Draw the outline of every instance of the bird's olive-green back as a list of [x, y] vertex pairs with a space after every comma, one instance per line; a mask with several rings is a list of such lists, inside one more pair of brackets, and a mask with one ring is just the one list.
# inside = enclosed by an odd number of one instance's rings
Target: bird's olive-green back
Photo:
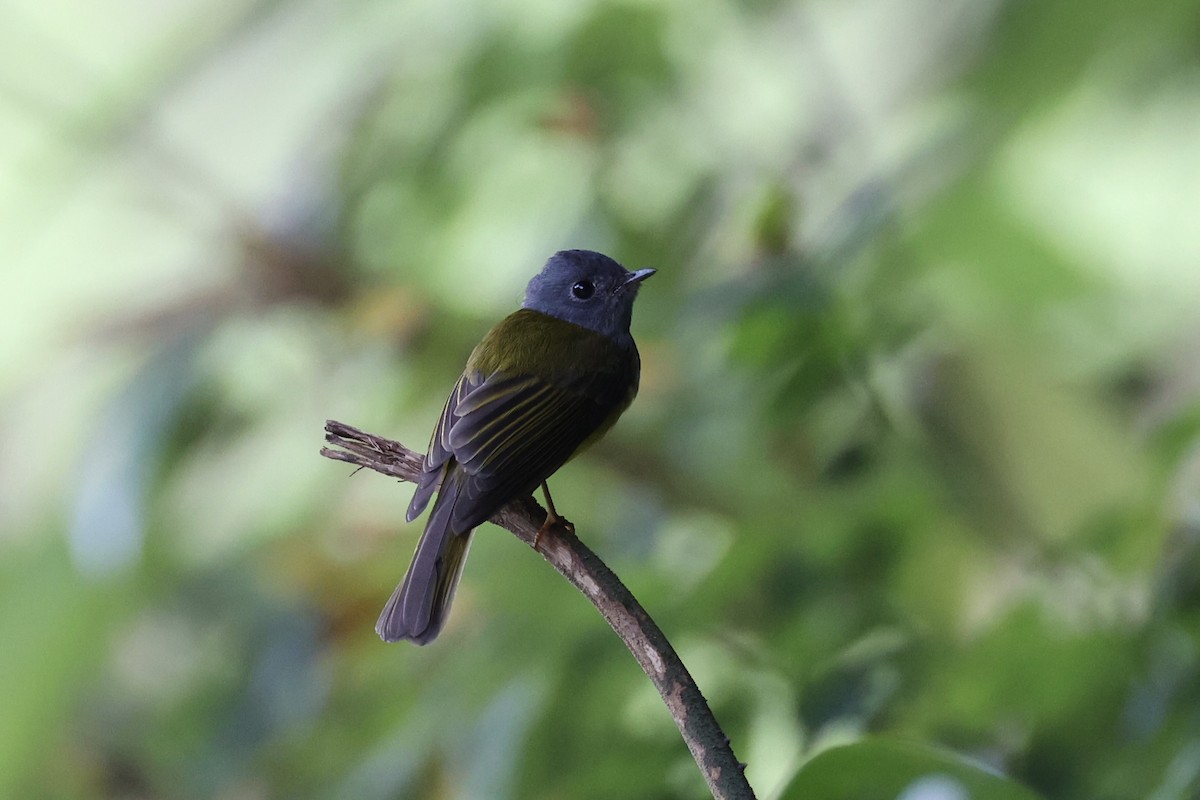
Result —
[[468, 361], [466, 371], [486, 378], [496, 373], [533, 375], [555, 386], [586, 394], [599, 405], [611, 408], [611, 414], [587, 440], [585, 446], [607, 431], [633, 400], [638, 390], [641, 359], [630, 338], [628, 348], [605, 336], [571, 323], [529, 309], [521, 309], [508, 316], [493, 328], [476, 348]]

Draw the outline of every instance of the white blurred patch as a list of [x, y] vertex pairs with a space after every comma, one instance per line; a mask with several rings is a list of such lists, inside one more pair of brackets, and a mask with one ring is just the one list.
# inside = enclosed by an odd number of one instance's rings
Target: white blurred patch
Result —
[[960, 782], [950, 777], [943, 775], [931, 775], [917, 780], [910, 784], [897, 796], [897, 800], [968, 800], [970, 794]]

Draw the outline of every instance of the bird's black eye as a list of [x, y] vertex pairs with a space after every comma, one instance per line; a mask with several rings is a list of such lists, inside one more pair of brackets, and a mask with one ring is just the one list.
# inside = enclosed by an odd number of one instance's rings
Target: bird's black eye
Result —
[[587, 300], [594, 294], [595, 288], [593, 282], [584, 280], [576, 282], [571, 289], [571, 293], [576, 299], [583, 300]]

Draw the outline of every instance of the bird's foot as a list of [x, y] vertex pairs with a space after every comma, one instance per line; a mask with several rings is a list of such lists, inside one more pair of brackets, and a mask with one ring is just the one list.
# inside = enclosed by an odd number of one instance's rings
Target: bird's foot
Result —
[[560, 526], [571, 535], [575, 535], [575, 529], [573, 523], [553, 512], [548, 512], [544, 522], [535, 535], [533, 543], [533, 547], [537, 549], [543, 536], [552, 528], [556, 526]]
[[548, 485], [544, 480], [541, 484], [548, 509], [545, 520], [535, 536], [533, 546], [536, 550], [543, 535], [556, 525], [561, 525], [569, 534], [574, 535], [575, 531], [574, 525], [564, 518], [558, 515], [549, 491]]

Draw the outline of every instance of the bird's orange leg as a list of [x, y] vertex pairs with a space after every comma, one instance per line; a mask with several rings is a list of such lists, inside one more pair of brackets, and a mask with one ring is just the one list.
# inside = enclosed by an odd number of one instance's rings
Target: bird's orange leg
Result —
[[574, 535], [574, 528], [573, 524], [558, 515], [552, 500], [549, 490], [547, 481], [543, 481], [541, 485], [548, 510], [546, 518], [543, 524], [539, 529], [535, 537], [533, 545], [536, 550], [541, 538], [550, 528], [557, 524], [561, 524], [563, 528]]

